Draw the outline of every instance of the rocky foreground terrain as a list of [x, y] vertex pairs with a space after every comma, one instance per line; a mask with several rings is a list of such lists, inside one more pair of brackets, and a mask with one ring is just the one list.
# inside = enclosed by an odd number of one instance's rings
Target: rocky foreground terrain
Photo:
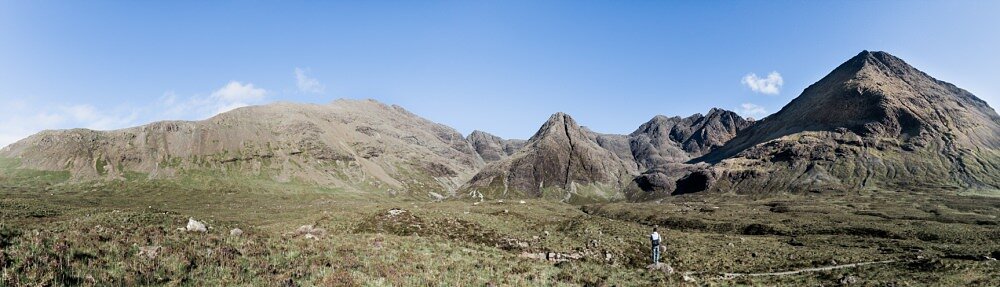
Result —
[[984, 102], [968, 92], [923, 73], [888, 53], [864, 51], [833, 70], [778, 112], [760, 121], [747, 120], [727, 110], [716, 109], [684, 118], [657, 116], [628, 135], [600, 134], [586, 128], [564, 113], [553, 114], [529, 140], [503, 139], [478, 130], [465, 137], [453, 129], [416, 116], [402, 108], [367, 100], [339, 100], [327, 105], [281, 103], [237, 109], [200, 122], [161, 122], [116, 131], [68, 130], [42, 132], [4, 148], [0, 156], [16, 159], [24, 169], [68, 171], [74, 180], [182, 179], [192, 177], [245, 177], [276, 182], [290, 182], [370, 193], [436, 198], [459, 197], [496, 198], [548, 198], [571, 202], [642, 201], [695, 192], [754, 193], [888, 189], [998, 190], [1000, 180], [1000, 116]]

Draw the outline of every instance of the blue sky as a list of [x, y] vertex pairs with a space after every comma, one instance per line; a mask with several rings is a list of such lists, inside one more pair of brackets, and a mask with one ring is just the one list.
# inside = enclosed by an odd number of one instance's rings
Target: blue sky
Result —
[[888, 51], [933, 76], [966, 88], [995, 107], [1000, 105], [1000, 82], [995, 71], [1000, 65], [1000, 1], [690, 1], [354, 1], [350, 2], [304, 1], [0, 1], [0, 146], [44, 129], [81, 127], [111, 130], [163, 119], [201, 119], [237, 106], [282, 101], [326, 103], [338, 98], [370, 98], [404, 107], [417, 114], [468, 133], [477, 128], [507, 138], [528, 138], [553, 112], [564, 111], [597, 132], [627, 133], [657, 114], [686, 116], [720, 107], [758, 118], [777, 110], [839, 64], [864, 49]]

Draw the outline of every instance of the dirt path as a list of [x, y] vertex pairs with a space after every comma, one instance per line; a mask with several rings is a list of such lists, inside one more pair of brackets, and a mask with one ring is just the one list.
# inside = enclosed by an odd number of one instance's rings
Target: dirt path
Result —
[[779, 272], [757, 273], [723, 273], [723, 277], [731, 278], [743, 276], [778, 276], [791, 275], [808, 272], [813, 272], [856, 267], [874, 264], [880, 264], [896, 262], [896, 260], [888, 260], [882, 261], [867, 262], [848, 264], [802, 269]]

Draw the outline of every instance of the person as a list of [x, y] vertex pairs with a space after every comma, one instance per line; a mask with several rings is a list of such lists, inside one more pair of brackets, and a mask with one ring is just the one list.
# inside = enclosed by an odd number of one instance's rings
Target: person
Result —
[[661, 239], [656, 226], [654, 226], [653, 231], [650, 237], [652, 248], [652, 256], [653, 264], [658, 264], [660, 255], [660, 241]]

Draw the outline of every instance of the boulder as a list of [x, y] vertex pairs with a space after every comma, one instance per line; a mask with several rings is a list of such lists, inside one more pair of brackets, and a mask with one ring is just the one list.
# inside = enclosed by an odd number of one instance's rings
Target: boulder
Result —
[[196, 220], [190, 217], [186, 227], [186, 231], [191, 232], [207, 232], [207, 229], [205, 224]]
[[302, 236], [307, 239], [318, 240], [326, 235], [326, 230], [322, 228], [318, 228], [312, 225], [303, 225], [298, 228], [295, 232], [296, 235]]

